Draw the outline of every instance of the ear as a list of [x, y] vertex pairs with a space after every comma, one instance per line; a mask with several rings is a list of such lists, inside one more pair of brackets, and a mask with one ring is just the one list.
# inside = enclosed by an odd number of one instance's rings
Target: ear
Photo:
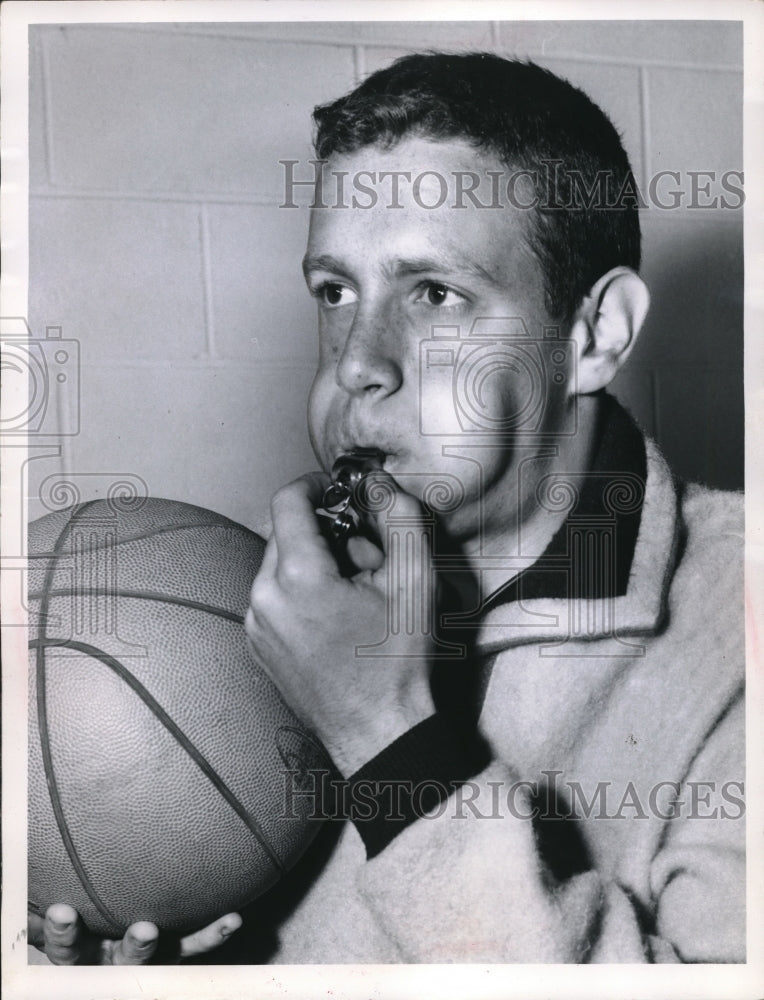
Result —
[[649, 307], [649, 293], [642, 279], [630, 268], [618, 267], [603, 275], [584, 298], [573, 319], [570, 335], [578, 345], [576, 382], [571, 391], [580, 394], [593, 393], [607, 386], [615, 376], [631, 352]]

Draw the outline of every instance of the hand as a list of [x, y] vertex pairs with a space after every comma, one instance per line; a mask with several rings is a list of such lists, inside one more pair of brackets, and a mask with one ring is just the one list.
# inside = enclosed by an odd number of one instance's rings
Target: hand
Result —
[[[420, 598], [432, 585], [430, 554], [419, 501], [400, 491], [389, 476], [374, 473], [374, 479], [395, 491], [394, 518], [406, 515], [406, 530], [417, 540], [404, 555], [406, 572], [397, 572], [386, 549], [390, 512], [376, 517], [382, 550], [359, 538], [348, 551], [358, 570], [353, 576], [343, 576], [315, 515], [329, 480], [320, 473], [306, 476], [281, 489], [272, 500], [273, 530], [252, 593], [245, 624], [251, 650], [295, 713], [314, 729], [342, 773], [351, 774], [404, 732], [434, 712], [429, 682], [433, 644], [421, 616], [428, 603]], [[388, 631], [388, 623], [397, 613], [404, 614], [415, 607], [414, 627]], [[381, 642], [387, 638], [383, 657], [356, 652], [359, 647]]]
[[169, 964], [210, 951], [222, 944], [241, 924], [241, 917], [234, 913], [222, 917], [203, 929], [179, 940], [162, 940], [161, 959], [158, 959], [159, 931], [153, 923], [143, 921], [132, 924], [120, 941], [100, 938], [87, 930], [73, 907], [60, 903], [49, 906], [44, 918], [32, 912], [28, 913], [28, 941], [44, 953], [54, 965], [146, 965], [156, 956], [158, 964]]

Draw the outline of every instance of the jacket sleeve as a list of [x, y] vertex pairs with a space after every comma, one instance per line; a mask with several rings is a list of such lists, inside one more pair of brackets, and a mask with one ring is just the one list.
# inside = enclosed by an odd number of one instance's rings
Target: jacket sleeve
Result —
[[[537, 847], [530, 802], [501, 764], [493, 763], [474, 779], [462, 785], [437, 807], [406, 828], [361, 870], [359, 887], [373, 913], [408, 962], [479, 962], [576, 963], [589, 960], [595, 948], [601, 961], [647, 961], [641, 933], [630, 903], [616, 887], [607, 887], [593, 870], [559, 882], [552, 877]], [[508, 795], [495, 796], [494, 789], [516, 788], [508, 806]]]
[[677, 818], [668, 822], [665, 843], [655, 857], [651, 870], [651, 890], [655, 905], [656, 952], [687, 962], [745, 962], [745, 812], [743, 779], [745, 766], [744, 739], [744, 706], [741, 699], [725, 714], [696, 758], [681, 788]]
[[648, 899], [639, 899], [634, 891], [592, 869], [558, 881], [545, 863], [527, 794], [505, 766], [495, 761], [398, 834], [361, 868], [359, 889], [388, 937], [408, 962], [557, 963], [739, 962], [745, 960], [744, 806], [742, 800], [742, 704], [727, 713], [695, 759], [681, 791], [677, 817], [666, 822], [664, 836], [651, 861], [646, 857]]

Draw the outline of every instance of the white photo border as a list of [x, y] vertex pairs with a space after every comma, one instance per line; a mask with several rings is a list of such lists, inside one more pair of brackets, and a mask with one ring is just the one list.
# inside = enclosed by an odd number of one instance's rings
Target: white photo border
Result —
[[[3, 564], [3, 831], [4, 887], [2, 913], [3, 989], [8, 998], [172, 998], [298, 998], [325, 995], [334, 998], [487, 998], [563, 996], [737, 998], [761, 996], [764, 988], [764, 856], [760, 832], [764, 827], [762, 711], [764, 707], [764, 614], [764, 541], [763, 532], [764, 482], [760, 429], [764, 423], [764, 292], [755, 285], [764, 257], [763, 115], [764, 7], [735, 0], [696, 2], [587, 3], [546, 0], [530, 5], [523, 2], [368, 2], [364, 3], [284, 2], [111, 0], [50, 2], [12, 1], [2, 4], [3, 267], [0, 315], [27, 315], [28, 258], [27, 249], [28, 152], [27, 91], [27, 30], [30, 24], [179, 21], [394, 20], [739, 20], [744, 23], [746, 216], [745, 233], [746, 466], [748, 661], [749, 665], [748, 728], [748, 963], [740, 966], [560, 966], [538, 965], [309, 966], [72, 968], [28, 966], [26, 955], [26, 669], [26, 634], [14, 565]], [[13, 551], [7, 540], [25, 524], [18, 477], [23, 475], [23, 448], [3, 448], [3, 552]]]

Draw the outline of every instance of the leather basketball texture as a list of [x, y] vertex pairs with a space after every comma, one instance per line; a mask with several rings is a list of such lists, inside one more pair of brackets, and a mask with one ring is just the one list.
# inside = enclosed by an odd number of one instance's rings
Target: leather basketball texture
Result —
[[172, 932], [187, 932], [242, 906], [270, 888], [304, 851], [319, 827], [312, 795], [293, 792], [312, 788], [311, 768], [327, 766], [319, 745], [297, 720], [247, 649], [243, 624], [251, 584], [262, 560], [264, 541], [246, 528], [210, 511], [173, 501], [150, 499], [132, 505], [100, 500], [51, 514], [29, 525], [30, 578], [29, 737], [29, 904], [40, 913], [53, 902], [72, 903], [92, 931], [119, 936], [130, 922], [147, 919]]

